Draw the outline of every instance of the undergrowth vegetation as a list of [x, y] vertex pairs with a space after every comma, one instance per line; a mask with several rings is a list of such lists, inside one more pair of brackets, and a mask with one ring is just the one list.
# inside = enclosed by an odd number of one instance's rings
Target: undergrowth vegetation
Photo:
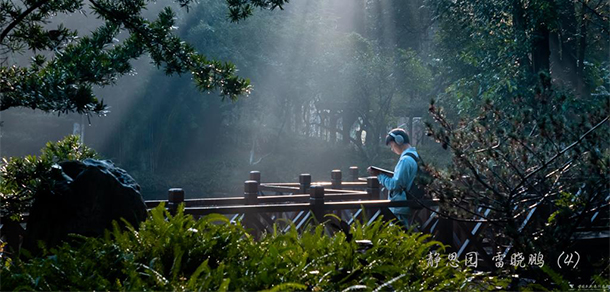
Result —
[[198, 220], [187, 214], [181, 208], [172, 216], [161, 205], [150, 212], [149, 218], [137, 228], [118, 229], [118, 224], [102, 238], [75, 237], [74, 242], [46, 251], [45, 256], [36, 258], [2, 258], [1, 274], [1, 290], [55, 290], [186, 291], [250, 291], [271, 289], [276, 291], [297, 290], [319, 291], [426, 290], [454, 290], [470, 291], [491, 290], [505, 287], [505, 283], [487, 275], [450, 266], [445, 257], [441, 257], [437, 267], [429, 267], [425, 259], [432, 249], [442, 253], [444, 247], [438, 242], [430, 240], [428, 235], [404, 232], [399, 226], [378, 220], [369, 225], [353, 223], [348, 234], [342, 232], [328, 235], [323, 224], [314, 225], [307, 231], [300, 234], [293, 228], [286, 233], [273, 232], [256, 241], [240, 223], [232, 223], [222, 215], [210, 215]]
[[17, 221], [23, 213], [28, 213], [37, 193], [49, 192], [57, 181], [57, 177], [62, 175], [61, 170], [53, 165], [63, 161], [76, 160], [81, 161], [88, 158], [100, 158], [97, 152], [81, 143], [79, 137], [74, 135], [70, 135], [57, 142], [47, 142], [44, 148], [41, 148], [41, 156], [30, 155], [23, 157], [2, 158], [2, 163], [0, 163], [0, 215], [4, 218], [11, 218]]

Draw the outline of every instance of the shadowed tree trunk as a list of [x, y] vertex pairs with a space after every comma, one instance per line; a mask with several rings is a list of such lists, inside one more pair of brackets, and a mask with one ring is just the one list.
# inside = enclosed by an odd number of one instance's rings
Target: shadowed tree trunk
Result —
[[555, 82], [560, 85], [566, 87], [576, 88], [578, 81], [578, 60], [577, 60], [579, 40], [578, 33], [578, 24], [576, 19], [575, 4], [571, 1], [560, 0], [556, 2], [558, 13], [557, 28], [550, 33], [550, 43], [551, 57], [550, 67], [551, 75]]
[[548, 72], [550, 68], [550, 48], [549, 44], [550, 34], [549, 30], [546, 24], [539, 23], [536, 30], [532, 44], [532, 68], [534, 73], [538, 73], [541, 71]]
[[[520, 0], [513, 0], [512, 12], [514, 25], [513, 26], [513, 32], [516, 38], [518, 43], [522, 43], [526, 41], [525, 28], [524, 10], [522, 4]], [[516, 53], [518, 54], [517, 58], [518, 62], [522, 67], [525, 66], [531, 71], [531, 63], [527, 56], [525, 52], [519, 51]]]
[[352, 127], [357, 118], [353, 111], [343, 111], [342, 120], [342, 124], [343, 126], [342, 133], [343, 138], [342, 143], [347, 146], [350, 142], [350, 135]]
[[588, 23], [587, 16], [586, 18], [584, 12], [586, 9], [586, 2], [582, 2], [582, 10], [583, 12], [581, 18], [580, 31], [579, 36], [580, 34], [577, 62], [577, 66], [576, 77], [577, 75], [576, 91], [577, 95], [581, 97], [584, 95], [585, 86], [584, 85], [584, 62], [585, 58], [587, 33]]

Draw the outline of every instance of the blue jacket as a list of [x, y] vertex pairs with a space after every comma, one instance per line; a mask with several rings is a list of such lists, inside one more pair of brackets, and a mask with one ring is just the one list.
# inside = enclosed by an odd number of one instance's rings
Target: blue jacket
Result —
[[[402, 201], [407, 200], [405, 190], [410, 190], [416, 175], [418, 167], [417, 166], [417, 162], [411, 157], [405, 154], [411, 152], [417, 157], [419, 157], [414, 147], [410, 147], [403, 152], [394, 170], [394, 176], [390, 177], [384, 174], [379, 174], [378, 177], [379, 182], [389, 191], [389, 200], [394, 201]], [[389, 208], [395, 214], [409, 214], [411, 210], [407, 207], [400, 207], [396, 208]]]

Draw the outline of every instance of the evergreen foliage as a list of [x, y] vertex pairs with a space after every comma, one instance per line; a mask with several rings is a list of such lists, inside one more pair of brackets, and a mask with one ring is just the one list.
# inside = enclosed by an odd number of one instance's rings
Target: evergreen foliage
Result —
[[[226, 216], [210, 215], [198, 220], [184, 214], [182, 206], [173, 217], [161, 205], [151, 211], [149, 218], [136, 229], [121, 230], [117, 227], [103, 238], [80, 238], [80, 244], [73, 246], [65, 245], [51, 250], [43, 257], [24, 260], [2, 258], [2, 290], [88, 290], [139, 291], [256, 291], [269, 289], [273, 291], [301, 290], [314, 291], [336, 291], [396, 289], [470, 291], [494, 290], [503, 287], [506, 283], [489, 276], [448, 266], [445, 257], [441, 258], [438, 267], [426, 267], [425, 257], [432, 249], [442, 249], [438, 242], [430, 241], [427, 235], [405, 233], [399, 226], [378, 220], [369, 225], [356, 224], [351, 227], [349, 240], [343, 232], [332, 236], [326, 234], [324, 225], [317, 225], [299, 235], [294, 227], [286, 234], [275, 232], [255, 241], [239, 223], [230, 223]], [[370, 248], [359, 245], [357, 240], [370, 240]]]
[[[132, 70], [131, 61], [145, 54], [150, 56], [154, 65], [164, 71], [167, 75], [191, 73], [198, 89], [204, 92], [218, 89], [223, 98], [234, 100], [240, 95], [250, 93], [249, 81], [235, 75], [235, 65], [208, 59], [173, 33], [175, 22], [175, 13], [168, 7], [160, 12], [157, 19], [149, 21], [140, 14], [149, 1], [118, 1], [100, 0], [90, 1], [92, 13], [105, 23], [89, 35], [79, 37], [78, 32], [59, 24], [56, 29], [50, 29], [46, 26], [54, 15], [61, 14], [84, 13], [85, 1], [75, 0], [56, 1], [24, 1], [23, 5], [13, 1], [0, 1], [0, 49], [3, 55], [30, 50], [36, 52], [29, 67], [10, 66], [4, 59], [0, 68], [0, 110], [16, 107], [26, 107], [50, 112], [67, 113], [71, 112], [105, 114], [107, 106], [93, 94], [93, 87], [113, 84], [118, 78]], [[272, 0], [234, 1], [229, 1], [230, 17], [235, 21], [246, 18], [255, 7], [274, 9], [283, 5], [286, 0]], [[192, 0], [177, 0], [180, 5], [188, 8]], [[121, 32], [128, 34], [121, 42], [116, 39]]]
[[[427, 125], [429, 135], [451, 153], [453, 163], [446, 169], [433, 170], [437, 179], [429, 187], [430, 193], [444, 202], [444, 216], [460, 220], [486, 222], [492, 224], [485, 237], [494, 236], [497, 246], [524, 252], [547, 251], [550, 257], [557, 257], [564, 249], [573, 248], [579, 233], [587, 231], [597, 211], [597, 228], [610, 228], [608, 192], [610, 153], [608, 149], [610, 101], [610, 77], [608, 73], [610, 42], [607, 26], [610, 6], [606, 1], [524, 1], [430, 0], [429, 4], [435, 9], [440, 29], [437, 34], [439, 80], [444, 90], [430, 106], [429, 110], [436, 123]], [[600, 250], [592, 250], [588, 259], [607, 277], [608, 255]]]
[[[302, 16], [299, 9], [282, 13], [260, 13], [244, 21], [255, 8], [283, 8], [286, 0], [228, 0], [231, 23], [225, 20], [223, 1], [206, 0], [195, 6], [184, 28], [184, 39], [193, 44], [193, 49], [172, 33], [174, 22], [172, 11], [164, 10], [155, 22], [139, 17], [144, 1], [93, 1], [93, 11], [106, 23], [90, 36], [76, 39], [74, 31], [61, 27], [51, 31], [39, 25], [55, 12], [75, 12], [83, 6], [79, 1], [26, 1], [33, 9], [29, 13], [7, 1], [0, 2], [0, 23], [4, 29], [0, 43], [6, 50], [47, 50], [59, 52], [50, 60], [38, 55], [29, 68], [0, 67], [1, 109], [22, 106], [60, 112], [103, 113], [105, 106], [91, 95], [92, 86], [108, 85], [131, 69], [128, 61], [147, 53], [168, 74], [192, 73], [199, 90], [220, 89], [222, 95], [231, 99], [249, 91], [248, 81], [235, 77], [233, 67], [195, 54], [195, 48], [213, 58], [234, 61], [248, 75], [263, 82], [251, 99], [239, 104], [222, 104], [220, 100], [192, 99], [199, 94], [188, 87], [186, 78], [165, 85], [155, 76], [141, 100], [120, 124], [117, 137], [105, 150], [160, 189], [196, 182], [197, 195], [241, 185], [246, 174], [234, 170], [258, 168], [267, 177], [291, 180], [307, 166], [338, 161], [339, 152], [356, 164], [383, 162], [382, 166], [396, 162], [378, 146], [389, 125], [401, 117], [422, 116], [428, 99], [436, 97], [429, 110], [436, 123], [428, 125], [429, 134], [448, 152], [426, 155], [430, 145], [419, 148], [426, 160], [450, 155], [454, 162], [446, 168], [430, 169], [436, 178], [428, 191], [443, 202], [442, 216], [491, 223], [485, 234], [501, 247], [526, 252], [548, 250], [548, 258], [574, 244], [574, 235], [596, 211], [608, 212], [610, 86], [608, 21], [610, 6], [605, 0], [494, 0], [362, 1], [362, 21], [351, 31], [343, 31], [337, 15], [320, 1], [312, 0]], [[72, 289], [152, 290], [215, 289], [284, 289], [338, 290], [365, 285], [370, 291], [392, 281], [393, 288], [468, 289], [460, 275], [445, 287], [443, 269], [437, 281], [413, 262], [427, 248], [409, 255], [413, 247], [399, 244], [420, 240], [401, 235], [385, 241], [366, 236], [356, 237], [373, 240], [374, 249], [356, 254], [357, 246], [339, 234], [330, 239], [317, 229], [300, 237], [295, 233], [270, 235], [260, 242], [253, 242], [240, 226], [223, 223], [220, 231], [206, 219], [198, 222], [178, 216], [164, 222], [158, 214], [142, 226], [153, 231], [112, 232], [106, 239], [84, 239], [81, 247], [64, 247], [51, 252], [58, 256], [8, 264], [2, 274], [13, 274], [10, 284], [25, 289], [63, 289], [58, 278], [73, 284], [80, 268], [93, 278], [74, 285]], [[16, 214], [24, 210], [14, 198], [30, 201], [35, 190], [48, 184], [51, 162], [40, 163], [38, 158], [13, 159], [2, 166], [2, 212]], [[562, 276], [548, 269], [536, 275], [534, 289], [568, 286]], [[342, 130], [324, 123], [319, 117], [339, 107]], [[379, 251], [379, 258], [371, 257], [370, 252], [381, 248], [377, 241], [402, 248]], [[97, 267], [89, 259], [108, 255], [116, 256]], [[120, 30], [130, 36], [111, 47]], [[379, 234], [396, 234], [392, 226], [380, 227]], [[526, 224], [522, 224], [533, 209], [538, 213]], [[61, 258], [66, 258], [65, 269], [56, 269]], [[601, 269], [607, 268], [609, 258], [601, 258]], [[420, 282], [410, 278], [409, 273], [425, 277]], [[149, 242], [169, 236], [156, 247]], [[335, 146], [339, 134], [346, 145]], [[389, 266], [402, 258], [405, 266]], [[352, 231], [369, 230], [370, 226], [358, 226]], [[434, 44], [422, 39], [434, 34]], [[123, 268], [112, 270], [112, 263], [120, 263]], [[397, 34], [388, 38], [388, 26]], [[219, 259], [215, 254], [238, 257]], [[229, 148], [229, 154], [212, 150]], [[164, 229], [168, 221], [178, 225]], [[170, 177], [161, 171], [175, 171]], [[180, 0], [186, 7], [192, 1]]]
[[11, 157], [10, 159], [4, 158], [0, 167], [0, 214], [2, 218], [11, 218], [18, 221], [21, 215], [28, 212], [34, 199], [36, 194], [52, 190], [54, 184], [58, 175], [62, 175], [61, 169], [56, 169], [54, 165], [60, 162], [70, 160], [83, 160], [89, 158], [99, 158], [98, 154], [92, 149], [80, 143], [78, 136], [71, 135], [58, 142], [48, 142], [42, 150], [40, 156], [29, 155], [25, 157]]
[[610, 32], [607, 25], [610, 15], [610, 4], [606, 1], [576, 1], [558, 0], [548, 1], [526, 0], [496, 0], [492, 1], [464, 0], [453, 1], [443, 0], [428, 0], [428, 5], [434, 10], [439, 29], [436, 34], [435, 55], [438, 61], [440, 93], [439, 98], [456, 106], [459, 112], [476, 116], [478, 105], [486, 99], [492, 99], [496, 104], [510, 110], [515, 97], [531, 95], [539, 80], [538, 73], [551, 74], [554, 89], [565, 91], [586, 101], [591, 93], [608, 92], [607, 68], [610, 63]]

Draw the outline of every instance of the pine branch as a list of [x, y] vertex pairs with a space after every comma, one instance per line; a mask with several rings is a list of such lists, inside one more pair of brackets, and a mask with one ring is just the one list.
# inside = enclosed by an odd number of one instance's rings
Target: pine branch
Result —
[[36, 3], [27, 9], [27, 10], [22, 13], [12, 22], [4, 29], [0, 35], [0, 44], [4, 42], [4, 39], [8, 36], [9, 32], [13, 29], [31, 13], [35, 10], [39, 8], [49, 0], [41, 0]]

